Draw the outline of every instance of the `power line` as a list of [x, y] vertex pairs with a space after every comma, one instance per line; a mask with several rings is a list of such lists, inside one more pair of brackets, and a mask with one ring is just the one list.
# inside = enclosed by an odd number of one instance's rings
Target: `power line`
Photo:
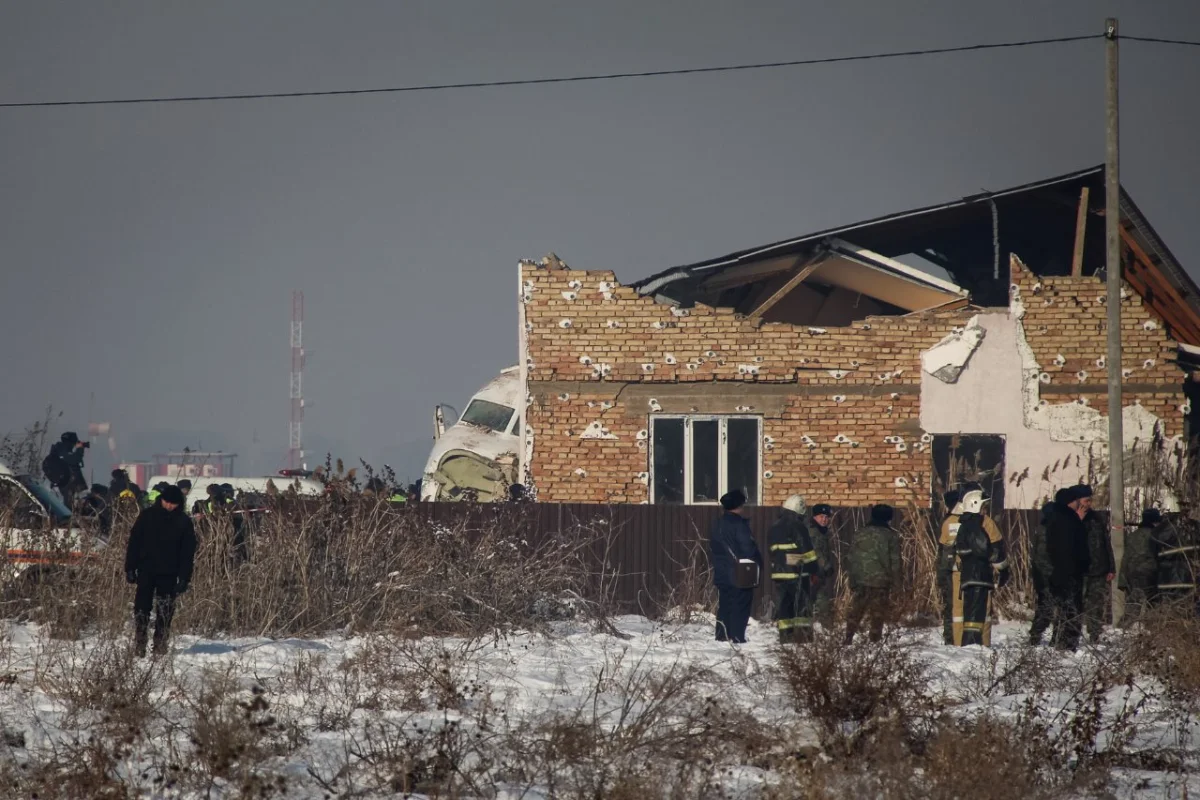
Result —
[[494, 88], [695, 74], [744, 71], [920, 56], [1073, 42], [1103, 38], [1103, 34], [1088, 35], [914, 50], [772, 62], [651, 71], [611, 73], [575, 76], [417, 85], [399, 87], [309, 91], [107, 99], [21, 102], [0, 103], [0, 108], [19, 108], [69, 106], [118, 105], [295, 98], [352, 95], [409, 93], [478, 88]]
[[1181, 40], [1150, 37], [1125, 36], [1118, 37], [1125, 40], [1165, 44], [1193, 46], [1200, 47], [1200, 41]]

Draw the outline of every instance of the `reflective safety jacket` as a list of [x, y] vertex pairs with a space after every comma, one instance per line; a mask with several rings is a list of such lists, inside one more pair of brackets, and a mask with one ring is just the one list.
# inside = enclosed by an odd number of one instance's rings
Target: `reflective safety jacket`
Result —
[[[951, 514], [947, 517], [942, 526], [939, 539], [939, 553], [938, 570], [944, 572], [954, 572], [960, 570], [959, 560], [954, 551], [963, 516]], [[989, 542], [989, 552], [988, 559], [997, 571], [1007, 568], [1007, 555], [1003, 537], [997, 525], [989, 516], [975, 515], [980, 517], [982, 528]]]
[[768, 543], [772, 581], [784, 581], [795, 580], [801, 576], [809, 576], [819, 574], [819, 556], [814, 547], [805, 518], [793, 511], [784, 509], [768, 531]]
[[151, 489], [145, 496], [145, 502], [146, 506], [151, 506], [155, 504], [160, 495], [159, 490]]

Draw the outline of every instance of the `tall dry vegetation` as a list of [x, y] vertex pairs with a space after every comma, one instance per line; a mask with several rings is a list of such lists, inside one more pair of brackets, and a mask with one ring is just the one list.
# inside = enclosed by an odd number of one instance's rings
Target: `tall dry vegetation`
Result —
[[[595, 550], [603, 544], [605, 533], [578, 526], [551, 537], [535, 537], [522, 508], [501, 506], [481, 507], [477, 516], [446, 525], [433, 524], [423, 516], [368, 497], [333, 495], [316, 502], [281, 495], [266, 513], [240, 518], [241, 532], [235, 532], [235, 515], [220, 514], [197, 520], [198, 548], [192, 585], [179, 604], [175, 630], [205, 634], [264, 635], [286, 636], [385, 630], [416, 635], [464, 635], [540, 626], [562, 616], [602, 618], [606, 608], [609, 576], [595, 566]], [[132, 588], [125, 583], [123, 561], [133, 516], [117, 514], [107, 541], [99, 539], [94, 519], [82, 522], [91, 549], [74, 568], [32, 571], [8, 590], [5, 613], [50, 623], [68, 637], [89, 629], [116, 635], [127, 623]], [[65, 554], [67, 542], [51, 532], [38, 536], [43, 547]]]

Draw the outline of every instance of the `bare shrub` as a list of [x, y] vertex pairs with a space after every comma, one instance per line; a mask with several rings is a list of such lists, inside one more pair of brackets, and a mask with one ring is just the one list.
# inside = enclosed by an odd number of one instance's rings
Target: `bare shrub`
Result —
[[908, 735], [915, 737], [928, 725], [934, 711], [927, 668], [920, 660], [912, 641], [894, 632], [879, 643], [842, 644], [841, 636], [834, 633], [821, 633], [812, 644], [796, 648], [782, 648], [779, 656], [781, 674], [794, 708], [812, 720], [824, 751], [839, 757], [861, 752], [888, 725], [896, 725]]

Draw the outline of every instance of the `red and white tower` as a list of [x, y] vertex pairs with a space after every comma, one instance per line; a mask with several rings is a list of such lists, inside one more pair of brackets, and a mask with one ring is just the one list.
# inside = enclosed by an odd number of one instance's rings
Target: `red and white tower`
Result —
[[291, 342], [290, 407], [288, 469], [304, 469], [304, 454], [302, 442], [302, 428], [304, 412], [304, 403], [302, 391], [302, 375], [305, 357], [302, 342], [302, 333], [304, 310], [304, 297], [302, 291], [294, 291], [292, 295]]

